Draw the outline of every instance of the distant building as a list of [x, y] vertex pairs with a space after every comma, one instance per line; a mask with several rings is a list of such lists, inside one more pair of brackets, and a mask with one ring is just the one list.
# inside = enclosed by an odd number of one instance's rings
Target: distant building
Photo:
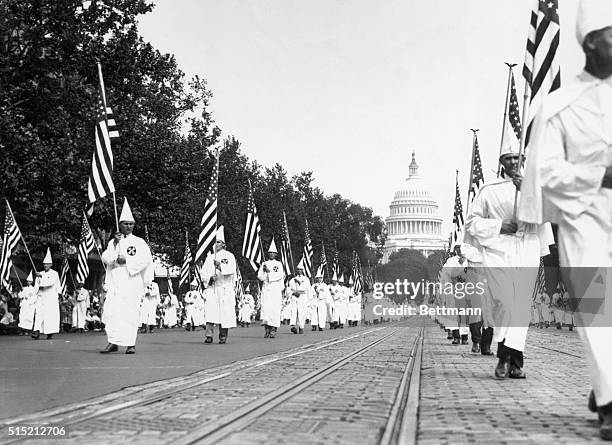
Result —
[[382, 263], [388, 263], [390, 254], [404, 248], [418, 250], [426, 257], [435, 251], [445, 249], [447, 240], [442, 234], [442, 219], [439, 215], [438, 204], [432, 197], [426, 182], [418, 174], [418, 165], [415, 159], [415, 153], [413, 152], [408, 176], [394, 196], [390, 204], [390, 213], [386, 220], [387, 234]]

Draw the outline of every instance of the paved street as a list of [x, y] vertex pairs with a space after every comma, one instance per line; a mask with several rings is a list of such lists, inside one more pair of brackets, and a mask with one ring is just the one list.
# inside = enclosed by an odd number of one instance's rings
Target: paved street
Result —
[[[2, 400], [12, 401], [2, 406], [0, 443], [12, 443], [7, 434], [9, 424], [69, 424], [70, 436], [56, 443], [262, 443], [411, 443], [397, 439], [401, 436], [419, 444], [500, 443], [597, 443], [596, 417], [585, 408], [589, 386], [581, 343], [575, 332], [531, 329], [524, 364], [528, 379], [521, 381], [499, 381], [492, 377], [496, 359], [470, 353], [470, 346], [452, 346], [441, 329], [430, 320], [416, 317], [407, 321], [317, 333], [307, 330], [304, 336], [291, 335], [285, 325], [277, 339], [268, 341], [261, 338], [261, 328], [234, 329], [228, 346], [201, 344], [202, 332], [164, 331], [139, 336], [138, 354], [130, 357], [120, 353], [106, 358], [96, 352], [104, 338], [99, 334], [58, 336], [53, 342], [35, 341], [17, 337], [2, 337], [3, 349], [9, 351], [2, 365]], [[34, 439], [23, 443], [41, 443]]]

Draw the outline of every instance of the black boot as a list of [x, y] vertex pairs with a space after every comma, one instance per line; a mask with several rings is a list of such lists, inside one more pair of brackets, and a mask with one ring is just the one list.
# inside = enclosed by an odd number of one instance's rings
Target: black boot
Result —
[[499, 358], [498, 364], [497, 365], [495, 369], [495, 377], [499, 379], [504, 379], [508, 377], [510, 368], [509, 357], [504, 357], [506, 358]]
[[270, 327], [270, 332], [269, 337], [271, 338], [275, 338], [276, 336], [277, 328], [275, 327]]
[[270, 326], [266, 324], [265, 326], [264, 324], [265, 329], [265, 333], [264, 338], [269, 338], [270, 336]]
[[40, 331], [37, 330], [33, 332], [31, 336], [33, 339], [38, 340], [40, 336]]
[[147, 333], [147, 329], [146, 324], [143, 323], [141, 326], [140, 333], [145, 334], [143, 333]]
[[108, 343], [106, 347], [102, 350], [99, 352], [104, 354], [118, 351], [118, 346], [114, 344], [110, 343]]
[[296, 334], [298, 333], [298, 331], [296, 327], [293, 327], [290, 329], [291, 333]]
[[135, 346], [128, 346], [126, 349], [125, 354], [135, 354]]
[[47, 340], [51, 340], [53, 336], [53, 334], [47, 334], [46, 338]]
[[468, 340], [468, 336], [466, 333], [465, 335], [461, 335], [461, 344], [463, 345], [467, 345], [469, 343]]

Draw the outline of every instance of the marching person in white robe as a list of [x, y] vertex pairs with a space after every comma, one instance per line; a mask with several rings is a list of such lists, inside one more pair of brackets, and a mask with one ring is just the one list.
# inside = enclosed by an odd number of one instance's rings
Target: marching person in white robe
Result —
[[[446, 308], [457, 308], [463, 305], [462, 299], [456, 297], [454, 292], [452, 291], [458, 283], [465, 283], [465, 274], [464, 270], [467, 265], [465, 258], [461, 253], [461, 244], [456, 244], [453, 248], [453, 256], [449, 257], [443, 266], [441, 271], [440, 278], [445, 301]], [[452, 345], [468, 344], [469, 327], [465, 320], [461, 320], [461, 316], [448, 316], [445, 322], [446, 329], [450, 329], [452, 336]]]
[[514, 214], [516, 193], [520, 188], [522, 177], [520, 173], [518, 146], [509, 138], [503, 146], [499, 159], [505, 171], [505, 177], [482, 187], [471, 205], [466, 224], [465, 242], [477, 248], [482, 256], [485, 275], [492, 302], [494, 323], [493, 341], [498, 343], [497, 356], [499, 360], [494, 375], [501, 379], [509, 377], [515, 379], [525, 378], [523, 354], [530, 317], [531, 298], [534, 290], [541, 256], [547, 255], [549, 251], [548, 246], [554, 242], [551, 229], [549, 224], [542, 225], [517, 223]]
[[33, 330], [33, 326], [36, 306], [38, 297], [38, 290], [33, 285], [34, 280], [33, 279], [32, 272], [30, 272], [26, 280], [26, 285], [19, 294], [20, 302], [19, 322], [18, 326], [22, 329], [22, 331], [28, 335]]
[[250, 293], [250, 286], [247, 287], [240, 303], [239, 314], [239, 320], [242, 326], [246, 326], [248, 328], [251, 322], [251, 318], [253, 314], [255, 306], [254, 298]]
[[328, 316], [330, 323], [330, 329], [335, 329], [339, 328], [340, 324], [340, 316], [341, 296], [342, 290], [341, 286], [339, 286], [336, 272], [334, 271], [331, 282], [331, 285], [328, 286], [330, 298], [328, 302]]
[[140, 304], [148, 286], [153, 282], [154, 272], [152, 257], [149, 247], [143, 239], [132, 234], [135, 223], [131, 210], [125, 198], [119, 222], [119, 230], [102, 255], [102, 261], [107, 266], [106, 273], [106, 286], [107, 290], [102, 317], [109, 344], [100, 353], [109, 353], [117, 351], [119, 346], [126, 346], [125, 354], [134, 354], [140, 319]]
[[78, 282], [80, 283], [76, 283], [75, 296], [75, 303], [73, 307], [72, 314], [72, 327], [79, 330], [79, 332], [83, 332], [86, 324], [87, 311], [90, 305], [90, 296], [88, 291], [83, 287], [83, 283]]
[[[612, 265], [612, 119], [612, 3], [608, 0], [594, 0], [580, 3], [577, 18], [577, 37], [586, 57], [585, 69], [575, 81], [550, 94], [544, 102], [534, 125], [518, 214], [521, 220], [534, 223], [549, 221], [558, 224], [559, 262], [573, 302], [572, 309], [576, 307], [574, 318], [579, 326], [578, 331], [585, 345], [593, 389], [589, 399], [589, 408], [599, 414], [601, 439], [612, 440], [612, 350], [609, 345], [612, 334], [612, 288], [610, 284]], [[605, 299], [599, 312], [581, 307], [582, 301], [598, 301]]]
[[236, 271], [237, 265], [234, 255], [225, 249], [224, 227], [220, 226], [216, 233], [215, 252], [208, 255], [201, 270], [203, 281], [208, 284], [206, 295], [205, 308], [206, 322], [205, 343], [212, 343], [215, 324], [219, 325], [219, 344], [226, 344], [229, 328], [236, 327], [236, 282], [237, 278]]
[[262, 283], [262, 288], [260, 296], [261, 300], [261, 320], [265, 330], [264, 338], [274, 338], [280, 325], [282, 304], [282, 295], [284, 287], [284, 281], [285, 277], [282, 263], [275, 259], [278, 252], [273, 238], [270, 247], [268, 251], [269, 259], [262, 264], [258, 272], [258, 278]]
[[348, 284], [346, 290], [349, 296], [349, 309], [348, 314], [349, 326], [356, 327], [361, 319], [361, 293], [355, 293], [354, 288], [354, 283], [351, 275], [349, 279]]
[[320, 267], [315, 277], [316, 282], [313, 286], [314, 306], [312, 307], [311, 320], [312, 329], [322, 331], [326, 326], [328, 311], [328, 303], [331, 298], [328, 285], [323, 282], [323, 273]]
[[204, 312], [203, 308], [204, 304], [204, 298], [198, 290], [198, 281], [194, 278], [190, 285], [190, 290], [185, 294], [184, 298], [185, 320], [185, 329], [188, 331], [195, 331], [197, 326], [201, 326], [205, 324]]
[[157, 283], [153, 281], [146, 289], [141, 301], [140, 314], [141, 333], [146, 333], [148, 328], [149, 333], [153, 332], [153, 327], [157, 325], [157, 310], [160, 303], [160, 296], [159, 287]]
[[174, 293], [169, 291], [169, 293], [165, 300], [165, 305], [166, 309], [164, 315], [164, 325], [170, 328], [175, 327], [178, 323], [178, 318], [177, 314], [178, 306], [178, 301], [177, 297]]
[[290, 297], [292, 300], [290, 319], [290, 324], [292, 325], [291, 332], [295, 334], [303, 334], [306, 318], [306, 313], [309, 302], [309, 292], [311, 287], [310, 280], [304, 275], [304, 268], [301, 261], [297, 267], [297, 275], [289, 281]]
[[31, 338], [38, 339], [41, 333], [47, 335], [47, 339], [52, 339], [53, 334], [59, 332], [60, 311], [59, 308], [59, 294], [61, 287], [58, 273], [51, 268], [52, 264], [52, 259], [49, 247], [43, 262], [44, 271], [35, 273], [37, 277], [35, 287], [38, 291], [37, 303], [35, 312], [34, 331]]
[[338, 282], [340, 288], [338, 304], [336, 309], [337, 309], [339, 321], [339, 327], [344, 329], [344, 326], [347, 322], [348, 317], [349, 301], [349, 294], [345, 285], [344, 281], [344, 277], [345, 276], [341, 275]]

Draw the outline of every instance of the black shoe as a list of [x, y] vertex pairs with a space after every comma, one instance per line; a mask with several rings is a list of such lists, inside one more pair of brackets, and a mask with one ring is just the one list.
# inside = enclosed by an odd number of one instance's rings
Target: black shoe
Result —
[[275, 328], [277, 327], [271, 327], [270, 330], [269, 338], [275, 338], [277, 329]]
[[296, 334], [298, 333], [297, 328], [295, 327], [293, 327], [290, 329], [291, 333]]
[[489, 349], [485, 349], [487, 350], [481, 350], [481, 354], [485, 356], [491, 356], [495, 354]]
[[205, 338], [204, 343], [208, 344], [213, 342], [213, 337], [209, 336], [208, 336], [206, 337]]
[[472, 350], [473, 353], [479, 353], [480, 351], [480, 345], [477, 343], [473, 343]]
[[460, 343], [460, 339], [458, 338], [453, 338], [452, 344], [455, 345], [459, 345]]
[[31, 338], [36, 339], [34, 340], [38, 340], [40, 336], [40, 331], [34, 331], [31, 336]]
[[185, 327], [185, 330], [190, 331], [191, 331], [191, 324], [188, 323]]
[[135, 354], [135, 346], [128, 346], [126, 349], [125, 354]]
[[304, 330], [301, 328], [298, 329], [298, 334], [304, 334]]
[[495, 369], [495, 377], [499, 379], [503, 379], [508, 377], [509, 375], [509, 367], [510, 369], [509, 360], [500, 358], [497, 366]]
[[514, 365], [511, 365], [509, 371], [508, 375], [510, 378], [517, 379], [525, 379], [526, 377], [526, 373], [520, 368]]
[[139, 332], [142, 334], [147, 333], [147, 329], [145, 325], [143, 325], [140, 330]]
[[461, 344], [464, 345], [470, 344], [469, 343], [467, 336], [462, 336], [461, 340]]
[[323, 331], [323, 328], [319, 327], [318, 326], [318, 331]]
[[453, 338], [453, 336], [451, 332], [449, 332], [447, 336], [447, 337], [448, 340], [452, 340]]
[[312, 330], [311, 328], [312, 331], [317, 331], [317, 326], [312, 326]]
[[47, 340], [51, 340], [53, 338], [53, 334], [47, 334], [46, 338]]
[[220, 338], [219, 339], [219, 344], [225, 344], [227, 340], [227, 338], [226, 337], [222, 337]]
[[104, 353], [102, 354], [114, 352], [118, 351], [118, 346], [114, 344], [108, 343], [105, 349], [101, 350], [100, 353]]
[[600, 438], [605, 441], [612, 441], [612, 414], [604, 415], [600, 414], [601, 421], [600, 422]]

